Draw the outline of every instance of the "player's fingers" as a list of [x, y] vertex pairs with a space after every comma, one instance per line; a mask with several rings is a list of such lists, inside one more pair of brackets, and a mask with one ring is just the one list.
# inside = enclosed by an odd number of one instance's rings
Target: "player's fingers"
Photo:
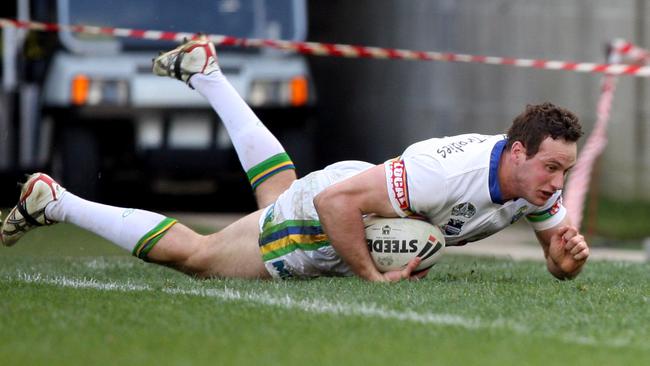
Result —
[[584, 239], [581, 235], [577, 235], [570, 240], [565, 247], [570, 253], [574, 255], [584, 249], [587, 245]]
[[574, 254], [573, 255], [574, 260], [579, 261], [586, 260], [588, 257], [590, 253], [589, 247], [585, 244], [582, 248], [581, 250]]
[[565, 233], [570, 229], [570, 225], [566, 225], [559, 228], [559, 229], [554, 232], [551, 238], [552, 242], [557, 242], [561, 243], [565, 242], [564, 237]]
[[562, 226], [558, 230], [557, 229], [553, 235], [555, 237], [561, 237], [569, 228], [569, 226]]
[[392, 272], [387, 272], [383, 274], [384, 283], [385, 282], [396, 282], [402, 280], [402, 275], [401, 271], [390, 271]]
[[409, 261], [409, 262], [402, 272], [403, 276], [403, 278], [407, 279], [411, 277], [411, 273], [414, 272], [417, 267], [421, 263], [421, 259], [420, 257], [416, 257]]
[[409, 278], [412, 280], [419, 280], [425, 278], [428, 274], [430, 270], [430, 268], [427, 268], [427, 269], [419, 271], [415, 273], [412, 273], [411, 277]]
[[573, 236], [569, 239], [567, 239], [564, 245], [564, 249], [572, 254], [575, 254], [575, 252], [571, 252], [571, 251], [575, 249], [576, 245], [580, 243], [584, 243], [584, 238], [582, 235], [576, 234], [578, 235]]
[[571, 240], [571, 239], [577, 235], [578, 235], [578, 232], [576, 228], [571, 226], [567, 226], [566, 229], [562, 235], [562, 237], [566, 243], [567, 242]]

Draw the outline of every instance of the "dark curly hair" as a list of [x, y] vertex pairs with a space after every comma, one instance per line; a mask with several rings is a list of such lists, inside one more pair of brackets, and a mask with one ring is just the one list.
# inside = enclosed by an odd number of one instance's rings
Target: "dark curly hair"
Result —
[[526, 149], [527, 157], [529, 158], [535, 155], [539, 150], [541, 142], [549, 136], [554, 139], [563, 139], [569, 142], [576, 142], [583, 134], [582, 130], [578, 117], [568, 110], [557, 106], [546, 101], [545, 103], [537, 105], [527, 105], [525, 111], [515, 118], [507, 133], [508, 140], [506, 145], [506, 149], [510, 149], [515, 141], [520, 141]]

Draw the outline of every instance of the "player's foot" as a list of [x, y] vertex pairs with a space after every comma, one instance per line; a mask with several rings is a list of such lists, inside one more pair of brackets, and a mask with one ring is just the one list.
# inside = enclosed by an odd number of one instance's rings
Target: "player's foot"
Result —
[[215, 48], [213, 43], [209, 41], [206, 36], [200, 36], [199, 38], [185, 42], [176, 48], [160, 55], [153, 60], [153, 73], [159, 76], [168, 76], [188, 83], [190, 77], [196, 73], [209, 74], [219, 70]]
[[35, 227], [55, 224], [56, 222], [45, 217], [45, 207], [50, 203], [59, 199], [66, 190], [46, 174], [40, 173], [36, 173], [29, 176], [22, 188], [19, 202], [11, 211], [5, 219], [2, 226], [1, 233], [2, 242], [6, 246], [14, 245], [24, 234]]

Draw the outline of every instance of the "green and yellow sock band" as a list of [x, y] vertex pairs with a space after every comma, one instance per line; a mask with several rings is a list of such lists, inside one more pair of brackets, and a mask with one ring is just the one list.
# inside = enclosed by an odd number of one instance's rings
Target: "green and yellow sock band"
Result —
[[286, 152], [283, 152], [275, 155], [248, 170], [247, 173], [248, 179], [254, 191], [261, 183], [278, 173], [285, 170], [291, 169], [295, 170], [295, 166]]
[[133, 250], [132, 254], [137, 257], [145, 261], [148, 261], [148, 254], [153, 248], [157, 243], [164, 235], [178, 220], [170, 218], [165, 218], [164, 220], [151, 230], [142, 237], [138, 242]]

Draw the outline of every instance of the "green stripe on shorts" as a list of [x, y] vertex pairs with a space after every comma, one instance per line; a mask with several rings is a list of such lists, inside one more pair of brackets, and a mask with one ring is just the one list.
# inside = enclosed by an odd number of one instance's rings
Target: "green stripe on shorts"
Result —
[[260, 241], [263, 241], [264, 238], [277, 232], [285, 229], [289, 227], [320, 227], [321, 225], [319, 220], [287, 220], [278, 224], [272, 225], [274, 224], [269, 225], [265, 222], [262, 233], [261, 234]]
[[330, 243], [327, 239], [326, 241], [322, 241], [309, 243], [293, 243], [286, 246], [263, 255], [263, 260], [266, 261], [272, 260], [281, 257], [294, 251], [300, 249], [300, 250], [311, 251], [330, 245]]

